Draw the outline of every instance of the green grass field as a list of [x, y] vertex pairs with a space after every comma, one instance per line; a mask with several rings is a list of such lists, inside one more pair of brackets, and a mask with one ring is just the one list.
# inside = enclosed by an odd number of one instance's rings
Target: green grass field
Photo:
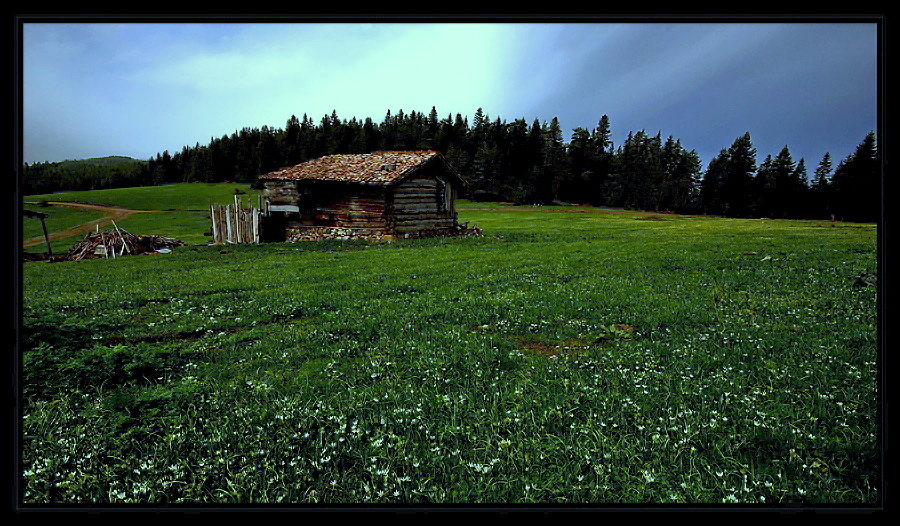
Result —
[[[855, 278], [876, 268], [876, 227], [858, 224], [665, 216], [594, 210], [489, 207], [461, 202], [459, 219], [482, 227], [484, 236], [416, 240], [181, 247], [168, 254], [23, 266], [23, 494], [25, 503], [296, 503], [693, 504], [706, 503], [875, 505], [880, 502], [876, 367], [876, 288], [855, 285]], [[164, 229], [167, 216], [140, 213], [129, 231]], [[153, 208], [176, 208], [159, 195]], [[183, 232], [196, 224], [185, 215]]]
[[[212, 238], [203, 234], [210, 231], [210, 222], [206, 213], [210, 204], [232, 204], [237, 190], [243, 206], [257, 206], [257, 198], [262, 192], [250, 188], [247, 184], [182, 183], [155, 187], [140, 187], [33, 195], [25, 196], [22, 201], [29, 203], [23, 208], [48, 213], [47, 226], [49, 232], [61, 230], [104, 217], [104, 213], [93, 210], [82, 210], [64, 206], [39, 206], [42, 202], [73, 202], [99, 205], [136, 210], [161, 212], [137, 214], [117, 222], [117, 226], [137, 235], [157, 235], [176, 238], [190, 245], [204, 244]], [[83, 233], [50, 242], [54, 254], [63, 254], [83, 238]], [[36, 219], [23, 219], [23, 240], [43, 235], [40, 222]], [[46, 253], [46, 245], [42, 243], [25, 249], [30, 252]]]
[[137, 210], [208, 210], [210, 203], [228, 204], [233, 202], [236, 189], [243, 192], [244, 205], [246, 206], [248, 196], [252, 196], [252, 204], [256, 206], [256, 196], [260, 195], [260, 191], [250, 189], [248, 184], [236, 183], [227, 184], [219, 183], [179, 183], [159, 186], [79, 191], [24, 196], [23, 201], [52, 201], [90, 203]]
[[[25, 205], [25, 209], [49, 214], [44, 220], [48, 233], [66, 229], [104, 217], [104, 213], [96, 210], [86, 210], [61, 206], [45, 206]], [[22, 218], [22, 233], [23, 240], [44, 236], [41, 220], [35, 218]], [[84, 236], [77, 236], [64, 239], [51, 241], [52, 250], [54, 254], [65, 253], [75, 241]], [[26, 248], [30, 252], [46, 252], [47, 248], [45, 242], [41, 242], [40, 244]]]

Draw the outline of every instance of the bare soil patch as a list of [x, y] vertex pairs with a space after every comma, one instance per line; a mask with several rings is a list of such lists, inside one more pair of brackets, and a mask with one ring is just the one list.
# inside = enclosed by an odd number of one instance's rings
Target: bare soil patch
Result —
[[[63, 202], [48, 202], [47, 204], [55, 206], [66, 206], [78, 208], [97, 210], [104, 212], [107, 216], [71, 227], [63, 230], [53, 232], [47, 234], [51, 241], [70, 237], [89, 232], [109, 225], [114, 221], [120, 221], [130, 216], [138, 213], [157, 212], [156, 210], [133, 210], [106, 206], [81, 203]], [[45, 243], [45, 238], [41, 236], [23, 240], [23, 247], [28, 247], [40, 244]]]

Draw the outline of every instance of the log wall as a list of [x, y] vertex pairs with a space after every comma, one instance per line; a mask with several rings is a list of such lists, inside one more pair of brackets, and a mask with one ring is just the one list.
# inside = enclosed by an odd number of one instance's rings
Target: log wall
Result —
[[457, 223], [456, 213], [453, 206], [454, 194], [452, 187], [448, 189], [447, 184], [442, 178], [434, 176], [424, 176], [408, 179], [394, 188], [390, 212], [393, 228], [397, 235], [406, 236], [431, 235], [449, 233], [455, 231]]
[[426, 172], [405, 180], [393, 187], [383, 187], [354, 184], [310, 181], [266, 181], [264, 196], [270, 212], [276, 212], [266, 224], [280, 231], [264, 237], [268, 239], [291, 241], [334, 238], [371, 237], [383, 238], [392, 236], [411, 237], [452, 234], [458, 230], [457, 215], [454, 205], [457, 190], [440, 175]]
[[291, 207], [297, 207], [300, 197], [300, 192], [296, 181], [265, 181], [264, 186], [263, 198], [271, 211], [289, 211], [298, 212]]

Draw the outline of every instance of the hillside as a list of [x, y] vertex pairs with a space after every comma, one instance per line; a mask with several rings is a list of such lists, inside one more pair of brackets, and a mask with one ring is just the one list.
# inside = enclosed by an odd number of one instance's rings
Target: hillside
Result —
[[20, 191], [24, 194], [50, 193], [59, 191], [86, 190], [105, 188], [117, 188], [129, 186], [141, 186], [153, 183], [147, 160], [143, 161], [124, 156], [109, 156], [105, 157], [37, 163], [23, 166]]

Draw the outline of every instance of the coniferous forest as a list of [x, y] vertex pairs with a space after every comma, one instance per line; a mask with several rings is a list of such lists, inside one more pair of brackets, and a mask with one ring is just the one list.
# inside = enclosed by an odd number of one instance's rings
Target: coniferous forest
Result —
[[560, 202], [643, 210], [748, 217], [828, 219], [873, 222], [881, 218], [881, 165], [874, 131], [865, 136], [854, 151], [835, 164], [829, 152], [812, 168], [805, 159], [793, 160], [788, 146], [759, 160], [749, 133], [736, 138], [704, 167], [695, 150], [688, 150], [678, 138], [630, 131], [622, 145], [613, 145], [609, 118], [603, 115], [594, 129], [575, 128], [567, 141], [556, 117], [548, 122], [492, 119], [479, 107], [471, 121], [457, 113], [440, 119], [434, 107], [429, 113], [388, 111], [381, 122], [340, 119], [335, 111], [316, 122], [307, 117], [291, 116], [284, 128], [245, 128], [173, 154], [166, 151], [146, 161], [123, 158], [105, 158], [103, 162], [37, 163], [23, 166], [20, 190], [23, 195], [58, 191], [156, 185], [180, 182], [255, 182], [257, 175], [324, 155], [389, 150], [435, 149], [441, 152], [469, 183], [464, 198], [479, 201], [503, 201], [518, 204], [548, 204]]

